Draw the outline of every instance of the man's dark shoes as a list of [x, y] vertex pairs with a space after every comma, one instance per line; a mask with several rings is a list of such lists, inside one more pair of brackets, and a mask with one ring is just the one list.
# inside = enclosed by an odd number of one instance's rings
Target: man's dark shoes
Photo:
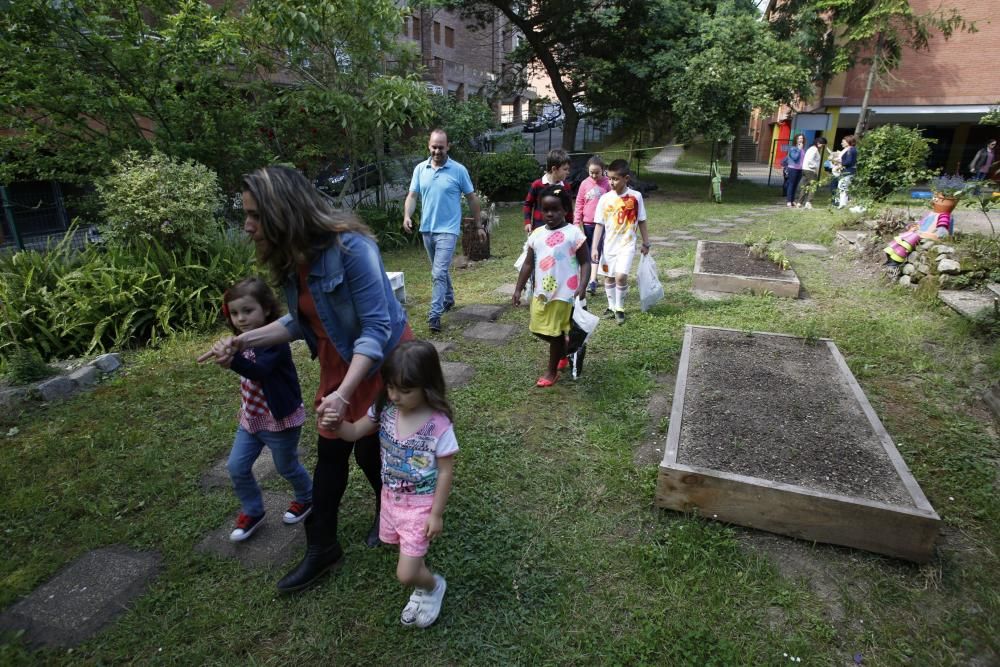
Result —
[[428, 325], [430, 331], [434, 333], [440, 333], [442, 329], [441, 323], [439, 318], [429, 320]]
[[455, 302], [449, 302], [444, 304], [444, 312], [448, 312], [452, 310], [455, 306]]
[[296, 568], [284, 576], [277, 584], [278, 590], [283, 593], [288, 593], [303, 590], [316, 582], [332, 568], [340, 564], [343, 559], [343, 551], [338, 543], [332, 546], [308, 545], [303, 559]]

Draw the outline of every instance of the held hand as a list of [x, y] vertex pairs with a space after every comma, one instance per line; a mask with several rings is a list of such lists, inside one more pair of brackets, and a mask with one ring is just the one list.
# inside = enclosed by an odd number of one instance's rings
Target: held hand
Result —
[[594, 263], [595, 263], [599, 262], [600, 258], [599, 252], [596, 249], [592, 251], [591, 258]]
[[528, 234], [530, 234], [532, 230], [531, 229], [531, 224], [532, 223], [528, 222], [524, 224], [524, 231]]
[[333, 429], [340, 425], [346, 415], [347, 402], [346, 404], [339, 394], [336, 390], [322, 399], [321, 403], [317, 408], [317, 413], [319, 421], [319, 425], [325, 429]]
[[519, 307], [521, 304], [521, 290], [517, 289], [517, 286], [515, 286], [514, 294], [512, 296], [512, 305], [515, 307]]
[[409, 216], [404, 217], [402, 226], [406, 232], [412, 232], [412, 222]]
[[216, 342], [209, 351], [204, 353], [197, 358], [197, 363], [204, 363], [211, 360], [220, 365], [228, 367], [233, 357], [240, 349], [240, 344], [236, 336], [227, 336]]
[[646, 255], [648, 254], [650, 250], [649, 246], [643, 245], [640, 247], [640, 251], [642, 255]]
[[428, 518], [425, 530], [425, 535], [432, 540], [442, 534], [443, 530], [443, 518], [432, 513]]
[[485, 242], [487, 239], [487, 232], [485, 228], [484, 227], [480, 227], [478, 231], [478, 237], [480, 242]]

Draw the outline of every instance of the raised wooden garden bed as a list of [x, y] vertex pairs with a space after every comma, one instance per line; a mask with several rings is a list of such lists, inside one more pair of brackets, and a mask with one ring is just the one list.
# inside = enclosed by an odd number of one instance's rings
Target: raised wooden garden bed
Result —
[[825, 339], [814, 342], [780, 334], [748, 332], [688, 325], [685, 332], [665, 450], [657, 485], [656, 502], [658, 506], [809, 540], [850, 546], [920, 562], [930, 559], [941, 522], [905, 464], [834, 343]]
[[800, 281], [794, 271], [782, 269], [769, 260], [748, 256], [746, 246], [740, 243], [733, 243], [710, 241], [698, 241], [696, 251], [693, 278], [693, 289], [734, 293], [752, 292], [757, 293], [769, 292], [782, 297], [797, 298], [800, 290]]

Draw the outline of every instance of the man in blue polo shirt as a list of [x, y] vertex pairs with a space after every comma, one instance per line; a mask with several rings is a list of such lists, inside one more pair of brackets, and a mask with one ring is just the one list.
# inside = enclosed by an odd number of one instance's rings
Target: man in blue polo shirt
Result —
[[[417, 195], [421, 202], [421, 216], [419, 229], [432, 267], [432, 298], [428, 319], [429, 329], [433, 332], [441, 332], [441, 315], [455, 304], [455, 299], [449, 271], [454, 250], [461, 231], [461, 195], [466, 194], [473, 220], [480, 221], [480, 205], [467, 170], [462, 164], [448, 158], [449, 143], [446, 133], [439, 128], [431, 132], [428, 146], [431, 157], [415, 166], [404, 207], [403, 228], [409, 233], [413, 228], [411, 217], [415, 210]], [[485, 240], [485, 229], [480, 229], [479, 234]]]

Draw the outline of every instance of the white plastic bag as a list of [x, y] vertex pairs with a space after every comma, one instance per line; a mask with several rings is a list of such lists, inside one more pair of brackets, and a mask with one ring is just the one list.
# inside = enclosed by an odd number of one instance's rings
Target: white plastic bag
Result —
[[514, 263], [514, 267], [519, 273], [527, 257], [528, 246], [525, 242], [522, 252]]
[[640, 306], [643, 313], [664, 298], [664, 291], [658, 277], [657, 265], [649, 253], [642, 255], [639, 263], [637, 280], [640, 297]]
[[573, 322], [582, 330], [586, 333], [586, 337], [581, 345], [586, 343], [593, 334], [600, 320], [598, 316], [585, 310], [586, 302], [579, 299], [576, 299], [572, 315]]

